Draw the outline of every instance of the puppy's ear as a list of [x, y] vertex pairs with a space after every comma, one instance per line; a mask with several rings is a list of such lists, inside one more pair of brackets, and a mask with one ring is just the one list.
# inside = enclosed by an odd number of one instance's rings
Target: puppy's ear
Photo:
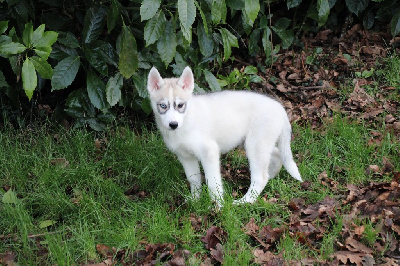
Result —
[[194, 89], [194, 77], [190, 67], [187, 66], [183, 71], [183, 72], [181, 76], [178, 81], [178, 84], [182, 89], [191, 93]]
[[148, 81], [147, 86], [149, 93], [151, 93], [157, 90], [158, 90], [163, 86], [164, 82], [161, 76], [158, 71], [155, 67], [152, 67], [148, 76]]

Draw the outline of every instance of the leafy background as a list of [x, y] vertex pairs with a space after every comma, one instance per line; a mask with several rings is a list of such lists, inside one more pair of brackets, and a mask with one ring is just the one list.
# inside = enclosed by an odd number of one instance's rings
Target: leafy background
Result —
[[396, 0], [345, 0], [313, 1], [291, 0], [284, 1], [232, 0], [192, 0], [96, 1], [2, 0], [0, 4], [0, 104], [2, 121], [6, 120], [21, 126], [38, 117], [49, 117], [67, 125], [73, 120], [75, 127], [88, 126], [95, 130], [104, 130], [107, 124], [114, 121], [118, 114], [133, 114], [143, 117], [151, 112], [146, 90], [146, 75], [153, 64], [165, 75], [179, 75], [186, 65], [192, 66], [198, 82], [195, 89], [199, 92], [220, 90], [227, 85], [232, 85], [228, 78], [236, 73], [224, 73], [224, 67], [235, 61], [257, 56], [260, 60], [246, 70], [250, 78], [238, 88], [245, 88], [247, 82], [262, 82], [256, 75], [258, 70], [262, 71], [276, 60], [278, 54], [287, 49], [301, 50], [306, 48], [300, 37], [314, 35], [322, 29], [329, 28], [339, 37], [354, 23], [361, 23], [364, 28], [390, 31], [393, 38], [400, 33], [400, 2]]

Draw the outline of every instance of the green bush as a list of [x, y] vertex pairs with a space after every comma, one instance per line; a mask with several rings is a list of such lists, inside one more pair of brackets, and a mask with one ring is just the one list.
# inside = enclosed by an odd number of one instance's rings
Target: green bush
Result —
[[[389, 25], [393, 36], [400, 32], [400, 4], [398, 0], [345, 0], [313, 1], [291, 0], [282, 1], [236, 0], [132, 0], [128, 1], [108, 0], [99, 1], [27, 0], [2, 0], [0, 4], [0, 88], [0, 101], [3, 119], [18, 119], [49, 112], [49, 108], [37, 108], [41, 104], [47, 104], [58, 114], [75, 118], [75, 126], [89, 126], [96, 130], [103, 130], [106, 124], [114, 120], [120, 107], [143, 111], [148, 114], [151, 110], [145, 85], [148, 71], [154, 64], [164, 75], [179, 75], [186, 65], [191, 65], [198, 80], [196, 91], [215, 91], [221, 89], [215, 76], [223, 64], [232, 60], [235, 56], [250, 57], [256, 55], [262, 56], [266, 65], [272, 64], [279, 50], [301, 45], [296, 39], [302, 32], [317, 31], [322, 27], [342, 28], [346, 14], [352, 14], [368, 29], [374, 26], [377, 19]], [[283, 8], [285, 16], [277, 15]]]

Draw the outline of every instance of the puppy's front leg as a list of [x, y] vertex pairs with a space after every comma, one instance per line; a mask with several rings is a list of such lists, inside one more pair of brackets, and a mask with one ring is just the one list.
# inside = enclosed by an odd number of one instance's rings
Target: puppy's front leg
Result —
[[198, 199], [200, 198], [201, 186], [201, 173], [198, 160], [194, 156], [190, 155], [185, 156], [179, 155], [178, 154], [178, 158], [182, 165], [183, 165], [186, 177], [190, 184], [191, 190], [191, 194], [193, 199]]
[[202, 164], [205, 175], [205, 177], [208, 187], [210, 195], [212, 200], [216, 202], [218, 207], [221, 207], [223, 202], [223, 188], [220, 170], [220, 156], [219, 151], [217, 146], [209, 147], [203, 153], [200, 160]]

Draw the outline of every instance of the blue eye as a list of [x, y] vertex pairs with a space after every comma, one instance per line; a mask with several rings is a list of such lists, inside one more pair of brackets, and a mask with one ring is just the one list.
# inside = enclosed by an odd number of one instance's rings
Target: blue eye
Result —
[[159, 105], [162, 109], [166, 109], [167, 107], [167, 105], [163, 103]]

